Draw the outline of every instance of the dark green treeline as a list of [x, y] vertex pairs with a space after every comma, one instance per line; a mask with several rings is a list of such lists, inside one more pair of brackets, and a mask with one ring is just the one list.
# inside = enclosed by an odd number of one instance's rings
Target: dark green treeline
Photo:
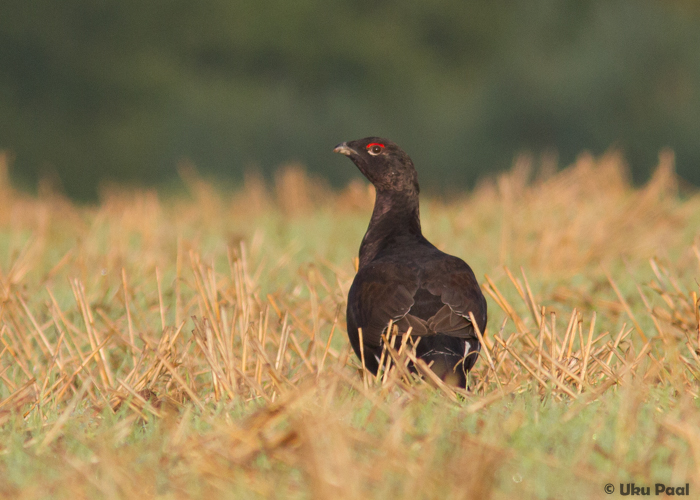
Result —
[[259, 0], [253, 1], [9, 0], [0, 8], [0, 148], [12, 151], [14, 178], [31, 187], [43, 173], [57, 174], [66, 192], [76, 198], [91, 199], [101, 181], [160, 183], [173, 178], [178, 161], [189, 158], [201, 171], [236, 181], [250, 167], [268, 172], [287, 161], [298, 161], [338, 185], [359, 174], [330, 151], [338, 141], [379, 134], [397, 141], [415, 158], [425, 187], [458, 189], [469, 186], [480, 176], [509, 166], [518, 151], [557, 151], [563, 165], [585, 149], [598, 153], [615, 146], [623, 150], [638, 181], [645, 180], [663, 146], [676, 150], [678, 171], [686, 180], [700, 185], [700, 11], [694, 2], [645, 0], [408, 1], [404, 0]]

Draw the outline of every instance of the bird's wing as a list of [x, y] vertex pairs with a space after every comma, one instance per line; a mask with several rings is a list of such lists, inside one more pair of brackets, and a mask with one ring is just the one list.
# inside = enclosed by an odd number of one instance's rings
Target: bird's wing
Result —
[[444, 306], [426, 321], [427, 327], [434, 332], [462, 338], [475, 337], [474, 329], [469, 316], [470, 311], [474, 316], [480, 329], [483, 333], [486, 323], [486, 303], [471, 268], [459, 258], [449, 256], [445, 258], [432, 262], [427, 266], [423, 275], [423, 286], [432, 294], [439, 297]]
[[357, 326], [363, 328], [363, 342], [369, 345], [380, 345], [382, 334], [388, 326], [389, 321], [399, 322], [399, 329], [403, 332], [412, 327], [415, 335], [427, 334], [428, 330], [424, 320], [407, 314], [414, 303], [414, 296], [419, 286], [419, 276], [417, 271], [408, 267], [386, 262], [376, 265], [369, 265], [359, 271], [352, 285], [348, 299], [348, 306], [353, 316], [357, 321]]
[[[479, 327], [483, 333], [486, 322], [486, 303], [471, 268], [459, 258], [445, 255], [443, 258], [428, 262], [422, 270], [390, 262], [383, 262], [369, 265], [359, 271], [351, 288], [348, 300], [348, 307], [358, 326], [363, 329], [363, 343], [378, 347], [381, 343], [381, 337], [391, 319], [397, 326], [400, 333], [406, 333], [410, 327], [414, 336], [434, 335], [438, 333], [461, 338], [474, 338], [475, 334], [468, 312], [473, 313]], [[411, 312], [419, 288], [424, 288], [432, 295], [439, 299], [438, 304], [443, 304], [430, 318], [422, 319]]]

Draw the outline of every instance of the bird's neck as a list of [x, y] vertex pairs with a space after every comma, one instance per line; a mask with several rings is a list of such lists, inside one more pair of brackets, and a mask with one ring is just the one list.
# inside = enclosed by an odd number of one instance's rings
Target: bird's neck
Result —
[[422, 234], [420, 222], [418, 192], [403, 192], [377, 190], [374, 208], [369, 225], [361, 245], [359, 254], [361, 267], [369, 263], [383, 250], [393, 245], [400, 245], [413, 240], [422, 240]]

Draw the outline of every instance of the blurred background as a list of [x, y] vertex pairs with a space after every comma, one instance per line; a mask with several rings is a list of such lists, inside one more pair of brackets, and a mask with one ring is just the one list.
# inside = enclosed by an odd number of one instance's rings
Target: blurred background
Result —
[[134, 0], [4, 0], [0, 16], [0, 148], [11, 152], [11, 174], [17, 184], [31, 190], [44, 175], [75, 199], [94, 200], [102, 182], [165, 185], [176, 182], [178, 163], [188, 160], [203, 174], [237, 184], [250, 169], [268, 175], [284, 163], [297, 162], [338, 186], [360, 175], [348, 161], [330, 151], [337, 142], [377, 134], [397, 141], [417, 162], [423, 186], [432, 191], [469, 189], [479, 177], [510, 167], [516, 154], [526, 152], [567, 165], [583, 150], [598, 154], [612, 147], [623, 151], [635, 181], [643, 182], [657, 163], [659, 151], [667, 146], [675, 150], [678, 174], [688, 182], [700, 186], [700, 2], [675, 0], [531, 0], [486, 2], [455, 0], [410, 1], [402, 0], [259, 0], [255, 2]]

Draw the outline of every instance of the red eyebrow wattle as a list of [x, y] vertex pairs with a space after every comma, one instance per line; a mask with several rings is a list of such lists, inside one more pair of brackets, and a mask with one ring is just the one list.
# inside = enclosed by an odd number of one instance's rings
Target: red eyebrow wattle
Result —
[[378, 146], [384, 149], [385, 145], [381, 143], [371, 143], [366, 146], [366, 149], [368, 149], [374, 146]]

